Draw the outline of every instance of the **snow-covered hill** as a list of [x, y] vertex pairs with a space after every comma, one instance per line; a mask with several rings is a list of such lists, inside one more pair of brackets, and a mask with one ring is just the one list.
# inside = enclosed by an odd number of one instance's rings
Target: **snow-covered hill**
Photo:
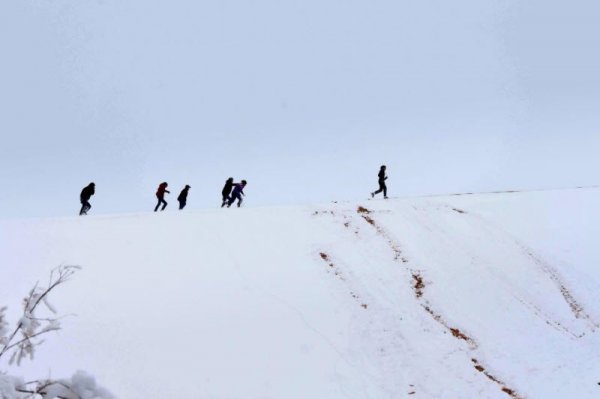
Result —
[[80, 264], [84, 269], [54, 295], [54, 305], [64, 314], [77, 314], [64, 320], [61, 333], [48, 336], [34, 363], [28, 362], [12, 374], [69, 376], [77, 369], [88, 370], [122, 399], [339, 398], [600, 398], [600, 221], [600, 189], [569, 190], [384, 200], [302, 207], [227, 209], [0, 222], [0, 304], [10, 305], [15, 316], [19, 301], [35, 281], [45, 278], [50, 269], [60, 264]]

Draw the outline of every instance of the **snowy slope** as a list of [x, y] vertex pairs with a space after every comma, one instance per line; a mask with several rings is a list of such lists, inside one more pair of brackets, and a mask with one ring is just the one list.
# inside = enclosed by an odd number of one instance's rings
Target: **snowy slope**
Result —
[[12, 374], [69, 376], [77, 369], [88, 370], [121, 398], [261, 398], [600, 398], [600, 248], [595, 244], [600, 234], [600, 189], [554, 191], [417, 198], [341, 203], [309, 207], [253, 208], [0, 222], [0, 304], [9, 304], [15, 315], [19, 300], [36, 280], [45, 278], [50, 269], [61, 263], [79, 264], [85, 268], [54, 295], [54, 304], [62, 312], [77, 315], [63, 321], [64, 330], [47, 338], [34, 363], [29, 362]]

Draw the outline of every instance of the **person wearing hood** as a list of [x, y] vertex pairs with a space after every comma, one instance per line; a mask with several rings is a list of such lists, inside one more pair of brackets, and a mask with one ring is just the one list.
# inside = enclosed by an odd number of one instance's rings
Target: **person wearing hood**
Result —
[[246, 180], [242, 180], [241, 183], [235, 183], [233, 186], [233, 191], [231, 197], [228, 202], [227, 207], [229, 208], [237, 199], [238, 201], [237, 206], [240, 207], [243, 201], [242, 196], [245, 196], [243, 190], [247, 184]]
[[233, 177], [229, 177], [226, 181], [224, 186], [222, 190], [222, 204], [221, 208], [228, 204], [233, 187], [234, 181]]
[[90, 198], [95, 194], [95, 183], [91, 182], [88, 186], [84, 187], [80, 194], [80, 201], [82, 205], [79, 216], [80, 215], [87, 215], [87, 213], [91, 208], [91, 206], [89, 202]]
[[183, 210], [186, 205], [187, 200], [188, 192], [191, 187], [188, 185], [186, 185], [179, 195], [177, 199], [179, 202], [179, 210]]
[[168, 184], [167, 182], [164, 182], [160, 184], [156, 193], [156, 196], [158, 200], [158, 202], [153, 212], [157, 212], [161, 204], [163, 205], [161, 211], [164, 211], [168, 204], [164, 199], [165, 192], [166, 193], [171, 193], [167, 190]]

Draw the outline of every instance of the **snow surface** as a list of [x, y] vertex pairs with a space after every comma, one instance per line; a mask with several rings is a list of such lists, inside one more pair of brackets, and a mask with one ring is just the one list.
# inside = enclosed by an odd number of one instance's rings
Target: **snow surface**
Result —
[[55, 291], [51, 301], [61, 314], [76, 314], [63, 320], [63, 330], [47, 337], [34, 362], [25, 362], [21, 368], [0, 367], [17, 376], [61, 378], [83, 368], [120, 398], [208, 398], [212, 399], [251, 398], [600, 398], [600, 247], [600, 188], [551, 191], [410, 198], [327, 204], [318, 206], [252, 208], [97, 216], [0, 222], [0, 305], [9, 305], [8, 315], [17, 319], [21, 299], [36, 281], [45, 279], [50, 269], [60, 264], [77, 264], [84, 267], [70, 282]]

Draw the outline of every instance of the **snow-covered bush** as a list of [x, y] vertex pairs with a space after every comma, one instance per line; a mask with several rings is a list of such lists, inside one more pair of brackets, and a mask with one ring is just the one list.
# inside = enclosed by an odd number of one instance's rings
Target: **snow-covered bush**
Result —
[[[23, 313], [13, 329], [9, 328], [9, 324], [6, 318], [7, 307], [0, 307], [0, 362], [8, 358], [8, 363], [20, 365], [23, 360], [28, 358], [33, 360], [36, 347], [42, 343], [40, 337], [61, 328], [60, 321], [53, 306], [48, 301], [49, 294], [58, 286], [68, 281], [80, 267], [76, 266], [61, 266], [51, 272], [47, 287], [42, 287], [36, 284], [23, 301]], [[94, 378], [82, 371], [77, 371], [70, 379], [50, 380], [39, 379], [26, 382], [21, 378], [8, 375], [0, 370], [0, 399], [115, 399], [114, 395], [102, 387], [98, 386]], [[37, 315], [43, 309], [50, 313], [50, 317]]]

